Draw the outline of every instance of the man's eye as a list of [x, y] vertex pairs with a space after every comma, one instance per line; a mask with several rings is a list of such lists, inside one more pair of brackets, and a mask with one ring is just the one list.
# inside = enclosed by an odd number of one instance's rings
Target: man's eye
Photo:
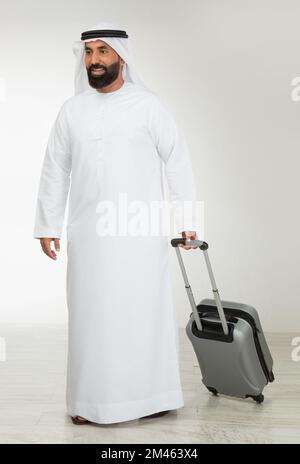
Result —
[[[86, 55], [87, 54], [90, 54], [90, 50], [85, 50]], [[107, 50], [101, 50], [101, 52], [106, 53], [109, 51]]]

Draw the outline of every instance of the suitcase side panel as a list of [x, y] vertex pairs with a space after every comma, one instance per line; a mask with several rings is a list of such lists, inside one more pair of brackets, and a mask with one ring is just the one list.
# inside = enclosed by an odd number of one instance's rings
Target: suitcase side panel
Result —
[[[226, 307], [230, 308], [244, 311], [251, 315], [255, 319], [256, 325], [259, 330], [258, 336], [261, 347], [267, 367], [270, 373], [273, 368], [273, 359], [266, 340], [261, 324], [257, 310], [253, 306], [242, 303], [224, 300], [221, 300], [226, 315]], [[209, 299], [207, 298], [200, 301], [200, 304], [208, 305], [216, 307], [216, 303], [214, 299]]]
[[240, 320], [235, 324], [232, 343], [226, 343], [219, 341], [199, 338], [192, 332], [193, 317], [191, 316], [186, 328], [186, 332], [193, 346], [202, 374], [202, 382], [208, 387], [214, 388], [220, 393], [243, 398], [247, 395], [251, 395], [255, 396], [261, 394], [267, 382], [259, 360], [253, 338], [253, 333], [251, 328], [247, 322]]

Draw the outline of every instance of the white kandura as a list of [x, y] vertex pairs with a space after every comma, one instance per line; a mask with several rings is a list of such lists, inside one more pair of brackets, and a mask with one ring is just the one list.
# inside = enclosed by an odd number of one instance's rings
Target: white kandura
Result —
[[[132, 66], [125, 73], [123, 85], [115, 91], [103, 94], [85, 84], [83, 59], [77, 42], [77, 59], [81, 55], [81, 64], [77, 63], [75, 77], [77, 92], [62, 104], [50, 134], [43, 163], [37, 200], [34, 237], [61, 237], [66, 204], [69, 192], [69, 202], [67, 226], [67, 253], [68, 359], [66, 402], [68, 414], [74, 416], [79, 415], [96, 423], [112, 423], [130, 420], [161, 411], [182, 408], [184, 404], [179, 365], [178, 327], [172, 290], [169, 257], [170, 238], [164, 235], [135, 237], [130, 235], [101, 236], [97, 225], [99, 218], [98, 204], [106, 200], [117, 205], [120, 192], [126, 192], [129, 202], [138, 200], [148, 205], [153, 201], [164, 199], [162, 175], [164, 166], [171, 199], [196, 201], [196, 188], [187, 144], [170, 111], [158, 95], [145, 87]], [[133, 64], [124, 38], [104, 38], [100, 39], [114, 45], [116, 51], [124, 53], [122, 58]], [[178, 222], [178, 235], [185, 230], [197, 230], [195, 224]], [[107, 23], [99, 23], [92, 29], [107, 29]], [[111, 29], [121, 29], [110, 24]]]

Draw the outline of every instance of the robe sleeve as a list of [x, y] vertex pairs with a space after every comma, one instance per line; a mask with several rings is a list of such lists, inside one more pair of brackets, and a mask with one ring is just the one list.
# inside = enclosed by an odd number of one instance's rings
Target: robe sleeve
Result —
[[150, 121], [150, 129], [151, 135], [155, 143], [157, 151], [165, 166], [165, 171], [171, 204], [173, 209], [176, 231], [180, 234], [184, 231], [199, 231], [199, 226], [197, 213], [197, 190], [189, 150], [184, 133], [179, 127], [168, 106], [160, 97], [155, 96], [152, 103]]
[[40, 178], [37, 198], [34, 231], [33, 237], [36, 238], [46, 237], [51, 238], [61, 238], [65, 210], [71, 178], [71, 156], [69, 132], [65, 106], [64, 104], [61, 108], [51, 129], [44, 157]]

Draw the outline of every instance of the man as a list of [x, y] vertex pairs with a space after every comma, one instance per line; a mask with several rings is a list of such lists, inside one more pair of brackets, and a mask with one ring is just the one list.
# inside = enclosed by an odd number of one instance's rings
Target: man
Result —
[[[183, 200], [192, 202], [197, 198], [187, 145], [170, 112], [157, 95], [146, 87], [134, 68], [130, 52], [127, 33], [108, 23], [99, 23], [81, 35], [81, 40], [74, 43], [73, 50], [77, 60], [75, 74], [75, 94], [62, 105], [51, 131], [42, 168], [37, 202], [34, 237], [39, 238], [43, 251], [52, 259], [57, 259], [67, 197], [69, 192], [67, 244], [68, 363], [66, 400], [68, 412], [74, 423], [113, 423], [157, 415], [184, 406], [179, 370], [178, 330], [172, 292], [168, 257], [169, 239], [161, 233], [137, 233], [141, 224], [144, 232], [147, 220], [124, 219], [125, 210], [121, 203], [115, 215], [115, 206], [125, 197], [131, 213], [139, 203], [151, 208], [155, 202], [163, 202], [162, 169], [164, 164], [172, 201], [176, 204], [177, 232], [187, 239], [198, 239], [194, 219], [187, 220], [183, 214]], [[106, 204], [111, 214], [104, 222], [101, 213]], [[119, 228], [116, 232], [116, 216]], [[53, 241], [55, 251], [50, 248]]]

